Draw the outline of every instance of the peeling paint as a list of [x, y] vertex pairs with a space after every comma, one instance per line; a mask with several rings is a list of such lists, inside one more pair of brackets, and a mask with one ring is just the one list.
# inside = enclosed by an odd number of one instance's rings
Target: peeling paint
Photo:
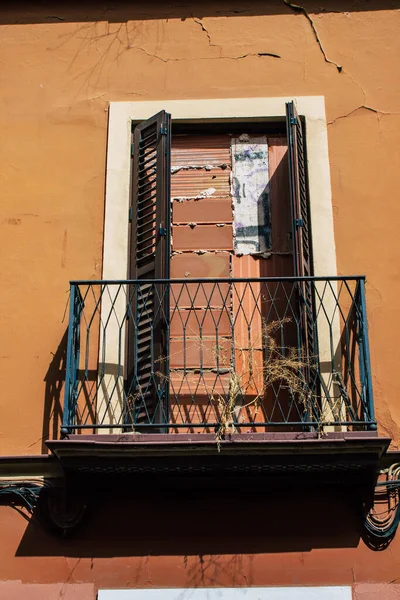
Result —
[[171, 174], [174, 174], [180, 171], [198, 170], [202, 170], [203, 169], [207, 171], [210, 171], [214, 169], [222, 169], [224, 170], [228, 168], [228, 166], [225, 162], [220, 164], [214, 165], [210, 164], [198, 165], [179, 165], [171, 167]]
[[210, 198], [214, 193], [215, 195], [216, 189], [211, 187], [204, 190], [197, 195], [195, 196], [182, 196], [174, 197], [171, 199], [172, 201], [183, 202], [187, 200], [200, 200], [206, 198]]

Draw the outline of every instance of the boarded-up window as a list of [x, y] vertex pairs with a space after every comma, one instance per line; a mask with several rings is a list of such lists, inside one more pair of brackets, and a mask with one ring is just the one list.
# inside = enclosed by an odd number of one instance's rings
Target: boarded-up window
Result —
[[[172, 137], [171, 170], [172, 239], [171, 278], [188, 278], [188, 285], [174, 284], [171, 304], [174, 308], [170, 326], [170, 372], [171, 422], [181, 426], [203, 422], [216, 423], [220, 417], [217, 399], [228, 397], [232, 371], [241, 374], [241, 383], [248, 403], [262, 393], [263, 381], [262, 315], [264, 308], [259, 284], [237, 283], [233, 285], [217, 280], [231, 277], [258, 278], [264, 276], [293, 276], [293, 267], [286, 138], [282, 135], [269, 136], [258, 133], [246, 135], [217, 133], [177, 135]], [[211, 282], [190, 283], [190, 278], [211, 278]], [[249, 362], [253, 364], [251, 380], [247, 374]], [[262, 421], [264, 416], [261, 410], [257, 418]]]

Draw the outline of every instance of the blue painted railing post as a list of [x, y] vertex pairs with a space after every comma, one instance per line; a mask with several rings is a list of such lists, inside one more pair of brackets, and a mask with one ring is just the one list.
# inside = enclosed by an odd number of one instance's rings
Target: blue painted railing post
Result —
[[61, 435], [64, 436], [70, 432], [71, 420], [73, 416], [71, 410], [73, 402], [72, 393], [74, 386], [75, 371], [73, 345], [75, 322], [74, 316], [75, 312], [76, 290], [76, 284], [70, 284], [70, 299], [67, 343], [66, 374], [65, 381], [64, 406], [62, 426], [61, 429]]
[[368, 430], [376, 430], [377, 426], [375, 416], [373, 395], [370, 356], [367, 313], [366, 307], [365, 284], [365, 278], [360, 278], [359, 281], [361, 320], [361, 330], [360, 334], [361, 338], [360, 343], [360, 355], [362, 349], [363, 368], [360, 372], [364, 371], [363, 376], [365, 380], [361, 383], [365, 385], [365, 400], [368, 412], [368, 419], [369, 421]]

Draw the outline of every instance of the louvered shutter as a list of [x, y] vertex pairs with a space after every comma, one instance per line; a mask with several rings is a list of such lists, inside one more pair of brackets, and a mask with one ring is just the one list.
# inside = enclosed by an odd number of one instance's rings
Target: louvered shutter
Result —
[[288, 139], [288, 154], [291, 206], [292, 210], [293, 230], [294, 270], [295, 276], [308, 276], [312, 275], [311, 238], [310, 229], [308, 187], [306, 166], [305, 147], [305, 143], [302, 124], [295, 107], [294, 102], [287, 102], [286, 107], [287, 135]]
[[[140, 280], [169, 279], [170, 247], [170, 143], [171, 138], [170, 115], [163, 110], [150, 119], [137, 125], [134, 131], [133, 166], [131, 212], [130, 279]], [[138, 425], [159, 425], [168, 420], [168, 392], [169, 289], [165, 283], [142, 283], [130, 287], [132, 322], [129, 327], [129, 339], [128, 343], [131, 369], [128, 378], [131, 402], [133, 401], [133, 420]]]
[[[305, 138], [301, 121], [293, 101], [286, 103], [286, 118], [288, 145], [289, 180], [292, 218], [294, 269], [295, 276], [306, 277], [313, 275], [309, 199], [306, 160]], [[303, 350], [303, 359], [306, 364], [304, 371], [305, 378], [312, 393], [318, 394], [319, 386], [324, 384], [319, 376], [318, 361], [318, 345], [314, 301], [313, 282], [307, 281], [297, 283], [297, 290], [299, 317], [301, 328], [301, 342]], [[318, 418], [314, 408], [306, 418]]]
[[170, 122], [170, 115], [164, 111], [161, 112], [136, 126], [134, 132], [133, 172], [132, 191], [132, 238], [130, 262], [130, 277], [134, 279], [163, 279], [169, 277], [170, 245], [170, 150], [171, 143]]

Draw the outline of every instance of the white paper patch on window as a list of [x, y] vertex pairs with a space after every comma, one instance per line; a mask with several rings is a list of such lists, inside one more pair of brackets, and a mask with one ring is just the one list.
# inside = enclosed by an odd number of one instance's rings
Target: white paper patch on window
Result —
[[244, 134], [237, 138], [232, 138], [231, 146], [232, 162], [232, 183], [231, 190], [233, 201], [234, 223], [234, 250], [237, 255], [257, 254], [261, 255], [270, 253], [271, 247], [271, 226], [269, 192], [268, 148], [266, 136], [252, 137]]

